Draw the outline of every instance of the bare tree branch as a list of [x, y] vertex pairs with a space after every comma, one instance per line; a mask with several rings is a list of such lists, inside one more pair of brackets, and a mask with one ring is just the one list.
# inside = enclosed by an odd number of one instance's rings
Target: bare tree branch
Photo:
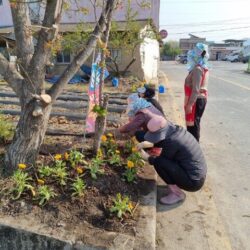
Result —
[[0, 73], [4, 78], [5, 82], [6, 80], [10, 86], [20, 98], [22, 86], [23, 82], [23, 78], [20, 74], [16, 69], [15, 65], [11, 65], [11, 64], [0, 52]]
[[42, 27], [39, 33], [38, 41], [35, 52], [32, 58], [31, 62], [29, 72], [31, 79], [35, 78], [36, 80], [32, 80], [36, 83], [37, 93], [41, 93], [43, 89], [43, 85], [45, 74], [45, 66], [51, 54], [52, 43], [56, 36], [58, 31], [58, 24], [59, 24], [62, 11], [62, 0], [58, 0], [56, 1], [52, 0], [48, 0], [47, 3], [43, 23]]
[[107, 0], [105, 8], [102, 13], [97, 24], [96, 25], [92, 35], [91, 34], [87, 42], [85, 49], [81, 50], [71, 63], [65, 70], [59, 80], [57, 84], [53, 85], [49, 91], [49, 93], [51, 96], [53, 101], [55, 101], [57, 97], [63, 89], [64, 87], [69, 81], [76, 73], [80, 67], [87, 59], [91, 54], [96, 45], [97, 40], [101, 35], [106, 27], [106, 23], [107, 17], [114, 9], [117, 3], [117, 0]]
[[15, 4], [12, 4], [11, 7], [12, 15], [14, 26], [15, 37], [18, 42], [16, 46], [17, 46], [17, 56], [18, 60], [24, 69], [27, 70], [29, 64], [33, 54], [34, 50], [33, 40], [32, 35], [29, 29], [29, 27], [31, 24], [29, 15], [29, 11], [28, 7], [27, 2], [19, 2]]

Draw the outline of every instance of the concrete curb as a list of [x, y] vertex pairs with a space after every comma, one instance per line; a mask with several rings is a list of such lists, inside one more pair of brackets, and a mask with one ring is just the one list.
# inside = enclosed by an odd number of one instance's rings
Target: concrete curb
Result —
[[157, 179], [157, 175], [153, 167], [146, 164], [145, 168], [147, 168], [148, 172], [147, 176], [142, 176], [142, 178], [144, 178], [149, 179], [148, 184], [149, 191], [147, 195], [141, 197], [140, 202], [140, 217], [138, 222], [134, 248], [132, 249], [137, 250], [145, 249], [150, 250], [154, 250], [155, 248], [156, 226], [156, 211], [157, 193], [157, 189], [156, 185]]

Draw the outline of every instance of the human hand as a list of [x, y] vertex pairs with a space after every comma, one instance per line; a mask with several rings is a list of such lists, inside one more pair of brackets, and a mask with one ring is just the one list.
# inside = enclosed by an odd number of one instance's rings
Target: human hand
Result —
[[143, 159], [147, 161], [148, 161], [149, 155], [150, 154], [146, 153], [142, 148], [140, 151], [140, 154], [142, 158]]
[[136, 147], [138, 151], [145, 148], [150, 148], [154, 146], [154, 144], [150, 142], [146, 141], [144, 141], [142, 142], [137, 144]]

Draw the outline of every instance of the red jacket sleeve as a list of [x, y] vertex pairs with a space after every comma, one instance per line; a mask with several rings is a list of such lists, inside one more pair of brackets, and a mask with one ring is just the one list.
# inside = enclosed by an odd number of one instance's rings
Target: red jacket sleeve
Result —
[[141, 113], [138, 113], [133, 119], [132, 121], [119, 128], [119, 131], [122, 133], [128, 133], [133, 131], [134, 132], [141, 129], [141, 128], [145, 122], [146, 120], [145, 114]]

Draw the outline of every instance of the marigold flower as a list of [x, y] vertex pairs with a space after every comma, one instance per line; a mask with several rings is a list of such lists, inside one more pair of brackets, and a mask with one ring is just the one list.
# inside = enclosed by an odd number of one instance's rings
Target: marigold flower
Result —
[[134, 207], [132, 203], [133, 202], [129, 202], [128, 206], [129, 210], [132, 210]]
[[66, 151], [66, 153], [64, 153], [64, 158], [67, 162], [69, 159], [69, 155]]
[[120, 154], [120, 151], [118, 150], [114, 151], [117, 153], [115, 154]]
[[129, 160], [127, 162], [127, 166], [129, 169], [134, 167], [134, 162], [133, 162]]
[[107, 136], [109, 137], [113, 137], [113, 134], [112, 133], [108, 133]]
[[83, 173], [83, 169], [81, 167], [77, 167], [76, 170], [78, 174], [82, 174]]
[[37, 179], [38, 184], [40, 185], [44, 185], [45, 183], [45, 181], [41, 179]]
[[18, 164], [18, 168], [21, 169], [26, 169], [27, 165], [23, 163], [19, 163], [21, 164]]
[[62, 155], [60, 154], [56, 154], [54, 158], [56, 160], [61, 160], [62, 159]]
[[132, 147], [132, 152], [137, 152], [137, 148], [136, 147]]
[[101, 139], [102, 142], [106, 142], [107, 140], [107, 138], [104, 134], [103, 136], [102, 134]]

